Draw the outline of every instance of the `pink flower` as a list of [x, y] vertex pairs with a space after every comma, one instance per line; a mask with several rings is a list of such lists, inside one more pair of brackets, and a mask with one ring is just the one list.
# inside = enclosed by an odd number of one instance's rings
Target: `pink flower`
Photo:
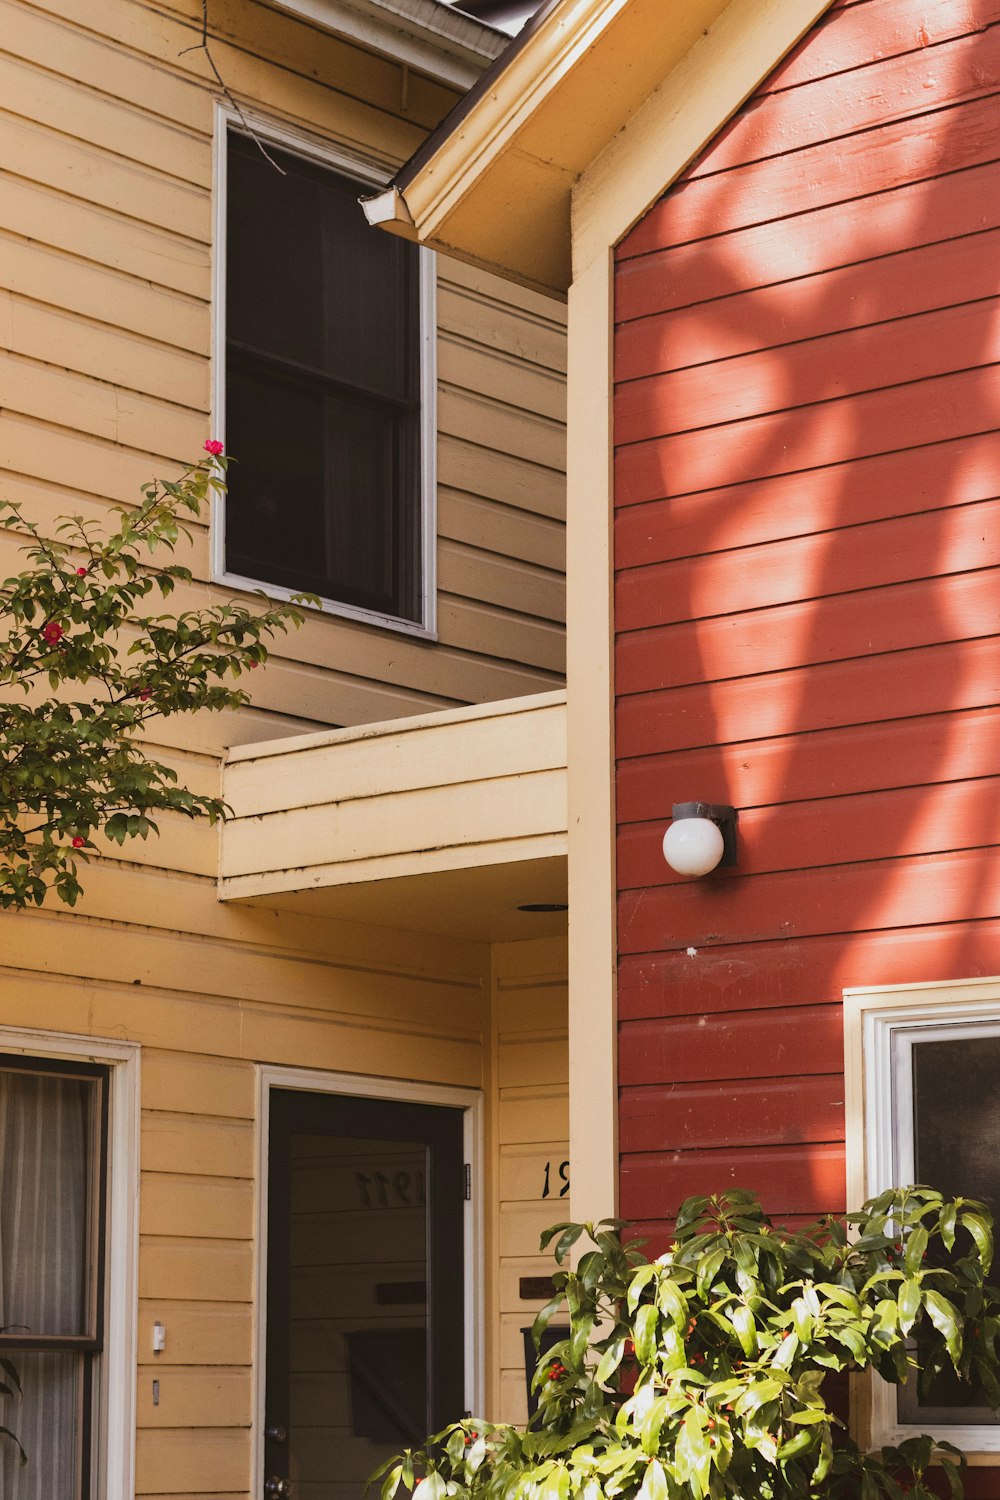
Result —
[[221, 456], [224, 451], [224, 445], [220, 440], [208, 439], [204, 444], [205, 451], [215, 457]]
[[54, 621], [50, 621], [44, 627], [41, 633], [44, 640], [49, 644], [57, 644], [61, 639], [64, 633], [62, 625]]
[[86, 842], [84, 838], [78, 835], [72, 839], [72, 847], [76, 848], [80, 848], [84, 846]]

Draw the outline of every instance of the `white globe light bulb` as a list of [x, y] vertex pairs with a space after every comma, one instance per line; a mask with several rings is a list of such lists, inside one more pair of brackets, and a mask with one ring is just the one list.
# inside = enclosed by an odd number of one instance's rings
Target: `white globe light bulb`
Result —
[[685, 817], [671, 823], [667, 828], [663, 838], [663, 855], [668, 865], [679, 874], [692, 877], [705, 876], [717, 867], [724, 853], [724, 842], [722, 833], [718, 826], [706, 817]]

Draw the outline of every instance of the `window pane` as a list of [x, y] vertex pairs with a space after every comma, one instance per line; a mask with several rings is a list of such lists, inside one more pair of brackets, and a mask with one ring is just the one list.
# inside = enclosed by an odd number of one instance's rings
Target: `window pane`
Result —
[[415, 246], [369, 229], [357, 202], [366, 185], [284, 152], [273, 152], [285, 176], [267, 162], [253, 143], [233, 133], [229, 142], [227, 261], [227, 446], [239, 462], [231, 469], [226, 528], [226, 566], [231, 572], [394, 616], [419, 620], [420, 459], [418, 254]]
[[55, 1335], [90, 1334], [90, 1198], [97, 1085], [93, 1080], [0, 1070], [0, 1323], [5, 1331]]
[[913, 1047], [913, 1065], [916, 1178], [951, 1197], [960, 1195], [984, 1200], [996, 1216], [1000, 1203], [1000, 1036], [979, 1037], [920, 1042]]
[[81, 1486], [82, 1423], [85, 1400], [83, 1381], [85, 1355], [61, 1352], [45, 1353], [11, 1350], [10, 1357], [18, 1371], [23, 1390], [22, 1400], [3, 1399], [0, 1422], [16, 1434], [28, 1458], [22, 1466], [16, 1445], [4, 1438], [2, 1452], [3, 1500], [77, 1500]]
[[411, 244], [368, 226], [358, 201], [372, 187], [269, 146], [269, 151], [285, 175], [267, 162], [252, 141], [231, 132], [228, 157], [227, 334], [231, 341], [302, 364], [344, 382], [399, 399], [417, 396], [417, 251]]
[[[995, 1215], [1000, 1204], [1000, 1036], [918, 1041], [913, 1047], [914, 1164], [916, 1180], [937, 1188], [949, 1197], [965, 1196], [984, 1200]], [[969, 1388], [946, 1371], [921, 1395], [915, 1378], [899, 1391], [899, 1418], [907, 1423], [943, 1426], [975, 1424], [994, 1425], [997, 1420], [979, 1388]]]
[[400, 503], [399, 477], [415, 439], [413, 419], [285, 377], [275, 377], [251, 361], [232, 360], [228, 380], [228, 418], [241, 433], [241, 472], [248, 476], [246, 484], [233, 483], [226, 510], [227, 566], [243, 576], [311, 592], [369, 609], [416, 618], [418, 613], [412, 559], [416, 538], [416, 512]]

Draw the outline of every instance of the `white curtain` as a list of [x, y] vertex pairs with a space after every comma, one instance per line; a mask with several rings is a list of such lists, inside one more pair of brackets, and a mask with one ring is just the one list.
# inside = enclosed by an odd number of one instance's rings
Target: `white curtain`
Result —
[[[87, 1333], [87, 1256], [90, 1125], [94, 1088], [87, 1080], [0, 1070], [0, 1323], [7, 1331], [67, 1335]], [[0, 1422], [16, 1433], [29, 1458], [24, 1466], [13, 1443], [3, 1440], [0, 1500], [76, 1500], [78, 1493], [83, 1356], [75, 1352], [4, 1351], [17, 1368], [25, 1394], [0, 1401]]]

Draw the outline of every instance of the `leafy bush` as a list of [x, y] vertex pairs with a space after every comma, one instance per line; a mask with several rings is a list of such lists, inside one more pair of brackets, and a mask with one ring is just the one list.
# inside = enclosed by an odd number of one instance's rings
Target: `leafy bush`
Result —
[[[173, 552], [181, 537], [191, 539], [180, 518], [198, 516], [211, 495], [225, 490], [221, 443], [208, 442], [208, 455], [174, 481], [150, 481], [137, 508], [114, 507], [119, 524], [109, 532], [78, 515], [62, 519], [50, 541], [13, 501], [0, 500], [0, 529], [27, 539], [28, 568], [0, 584], [0, 694], [0, 909], [42, 904], [50, 891], [72, 906], [81, 892], [77, 863], [98, 852], [97, 833], [117, 844], [158, 831], [155, 816], [163, 810], [217, 822], [227, 811], [220, 798], [194, 793], [179, 785], [175, 771], [148, 755], [142, 738], [151, 721], [174, 714], [239, 707], [249, 699], [231, 680], [266, 660], [268, 639], [303, 620], [294, 602], [254, 610], [233, 601], [176, 615], [141, 613], [142, 601], [153, 594], [165, 599], [179, 583], [191, 583], [191, 570], [153, 555]], [[13, 689], [24, 693], [23, 703], [12, 699]], [[295, 601], [317, 603], [309, 594]]]
[[948, 1371], [981, 1400], [1000, 1405], [997, 1344], [1000, 1291], [987, 1285], [993, 1249], [990, 1212], [972, 1200], [947, 1201], [930, 1187], [909, 1187], [884, 1193], [844, 1220], [827, 1219], [804, 1235], [775, 1228], [751, 1192], [689, 1199], [680, 1209], [672, 1248], [653, 1262], [621, 1241], [622, 1221], [557, 1225], [543, 1236], [542, 1249], [553, 1241], [559, 1267], [584, 1234], [591, 1243], [574, 1268], [555, 1272], [556, 1295], [535, 1321], [535, 1343], [561, 1306], [568, 1312], [569, 1336], [544, 1354], [535, 1377], [540, 1409], [526, 1430], [466, 1419], [379, 1469], [383, 1500], [419, 1489], [418, 1500], [465, 1496], [494, 1500], [598, 1500], [602, 1496], [642, 1500], [721, 1500], [724, 1496], [792, 1500], [818, 1493], [869, 1500], [932, 1500], [926, 1472], [934, 1461], [959, 1500], [965, 1458], [955, 1447], [921, 1436], [875, 1455], [861, 1452], [833, 1411], [825, 1388], [830, 1374], [869, 1370], [897, 1385], [917, 1368], [924, 1389]]

